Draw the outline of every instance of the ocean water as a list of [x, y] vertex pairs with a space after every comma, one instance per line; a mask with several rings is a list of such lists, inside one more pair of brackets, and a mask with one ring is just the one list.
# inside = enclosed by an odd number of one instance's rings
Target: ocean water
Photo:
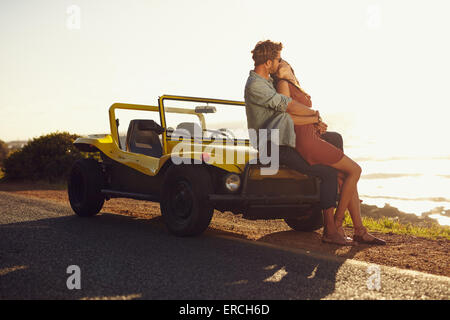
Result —
[[387, 203], [403, 212], [419, 215], [425, 212], [431, 212], [434, 214], [429, 217], [435, 218], [443, 225], [450, 225], [450, 172], [444, 172], [443, 167], [448, 168], [450, 160], [444, 159], [399, 159], [395, 160], [375, 161], [360, 161], [359, 163], [363, 169], [363, 174], [359, 183], [359, 193], [364, 202], [382, 207]]
[[[344, 138], [344, 153], [358, 163], [362, 169], [362, 174], [358, 184], [359, 195], [365, 204], [375, 205], [381, 208], [388, 204], [405, 213], [411, 213], [421, 217], [423, 213], [435, 219], [442, 225], [450, 225], [450, 145], [446, 142], [450, 136], [447, 127], [445, 114], [433, 121], [426, 121], [421, 112], [402, 112], [396, 116], [391, 113], [375, 112], [369, 114], [365, 108], [364, 112], [335, 114], [327, 116], [330, 131], [338, 131]], [[395, 106], [391, 106], [389, 110], [396, 110]]]
[[407, 148], [398, 147], [389, 149], [386, 153], [387, 141], [381, 142], [368, 141], [364, 142], [353, 140], [352, 144], [344, 145], [345, 153], [357, 162], [362, 168], [362, 174], [358, 186], [360, 198], [367, 204], [383, 207], [387, 204], [406, 213], [412, 213], [420, 216], [424, 213], [431, 213], [429, 217], [436, 219], [440, 224], [450, 226], [450, 153], [442, 152], [423, 152], [419, 153], [405, 152]]

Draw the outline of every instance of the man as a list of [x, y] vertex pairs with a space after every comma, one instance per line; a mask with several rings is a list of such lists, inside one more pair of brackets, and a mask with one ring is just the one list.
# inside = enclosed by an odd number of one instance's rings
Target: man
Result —
[[263, 129], [279, 129], [279, 141], [268, 141], [267, 148], [272, 150], [275, 142], [279, 147], [279, 163], [302, 173], [318, 177], [321, 181], [320, 188], [320, 205], [323, 212], [325, 225], [324, 232], [324, 239], [331, 239], [333, 243], [345, 245], [353, 243], [340, 236], [334, 223], [334, 213], [337, 197], [337, 170], [331, 167], [322, 165], [309, 165], [295, 149], [295, 134], [293, 121], [287, 111], [303, 116], [315, 117], [320, 124], [320, 117], [318, 112], [284, 95], [277, 93], [270, 75], [277, 72], [281, 59], [282, 44], [266, 40], [257, 44], [252, 52], [255, 68], [251, 70], [245, 87], [245, 98], [248, 129], [258, 130]]

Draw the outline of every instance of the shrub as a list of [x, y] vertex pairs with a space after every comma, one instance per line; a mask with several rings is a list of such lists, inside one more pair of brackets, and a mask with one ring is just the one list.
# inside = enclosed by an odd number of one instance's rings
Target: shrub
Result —
[[92, 156], [92, 154], [83, 153], [74, 147], [73, 143], [79, 136], [75, 134], [71, 134], [67, 132], [57, 132], [41, 136], [30, 141], [21, 149], [11, 153], [4, 163], [5, 178], [10, 179], [23, 179], [40, 180], [42, 179], [52, 181], [66, 179], [72, 165], [76, 160]]
[[9, 151], [8, 145], [4, 142], [5, 141], [0, 140], [0, 168], [3, 167], [4, 160], [7, 158]]

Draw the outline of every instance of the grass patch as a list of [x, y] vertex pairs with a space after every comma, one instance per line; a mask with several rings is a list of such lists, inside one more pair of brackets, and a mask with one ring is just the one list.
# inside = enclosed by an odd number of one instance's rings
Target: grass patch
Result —
[[[441, 226], [437, 224], [425, 227], [420, 226], [416, 226], [410, 223], [406, 224], [402, 224], [394, 219], [385, 217], [379, 219], [375, 219], [368, 217], [362, 217], [363, 223], [370, 233], [370, 231], [374, 231], [384, 233], [390, 233], [402, 235], [409, 235], [427, 238], [432, 239], [444, 238], [450, 241], [450, 227], [446, 226]], [[343, 225], [346, 227], [354, 227], [350, 216], [347, 211]]]

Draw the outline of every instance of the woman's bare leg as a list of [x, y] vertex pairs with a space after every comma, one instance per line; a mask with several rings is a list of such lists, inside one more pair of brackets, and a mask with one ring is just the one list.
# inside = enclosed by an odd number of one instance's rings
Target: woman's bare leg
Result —
[[339, 171], [338, 174], [338, 193], [340, 194], [342, 189], [343, 183], [345, 180], [345, 175], [344, 173]]
[[323, 239], [327, 239], [326, 240], [325, 242], [329, 242], [340, 245], [352, 245], [356, 244], [355, 242], [347, 240], [344, 236], [341, 235], [336, 227], [334, 219], [334, 213], [335, 209], [336, 208], [333, 207], [323, 210], [324, 224], [324, 226]]
[[360, 177], [361, 173], [361, 167], [355, 162], [348, 157], [344, 155], [342, 159], [336, 163], [331, 165], [331, 166], [344, 173], [346, 176], [341, 189], [339, 205], [337, 207], [334, 219], [335, 219], [335, 224], [338, 229], [341, 227], [345, 216], [345, 212], [357, 192], [357, 183]]
[[324, 226], [324, 235], [330, 236], [338, 232], [336, 226], [335, 228], [334, 219], [334, 209], [336, 208], [328, 208], [330, 209], [323, 210]]
[[354, 193], [352, 198], [348, 206], [348, 209], [355, 229], [359, 229], [363, 227], [363, 225], [361, 215], [361, 209], [359, 195], [357, 189]]
[[[361, 203], [359, 197], [358, 191], [356, 189], [349, 203], [348, 208], [353, 223], [354, 231], [354, 237], [358, 237], [357, 241], [361, 241], [374, 244], [373, 240], [377, 244], [383, 244], [387, 243], [383, 240], [378, 238], [367, 232], [367, 230], [364, 226], [362, 221], [361, 212]], [[342, 226], [334, 225], [340, 234], [342, 234], [343, 230]]]

